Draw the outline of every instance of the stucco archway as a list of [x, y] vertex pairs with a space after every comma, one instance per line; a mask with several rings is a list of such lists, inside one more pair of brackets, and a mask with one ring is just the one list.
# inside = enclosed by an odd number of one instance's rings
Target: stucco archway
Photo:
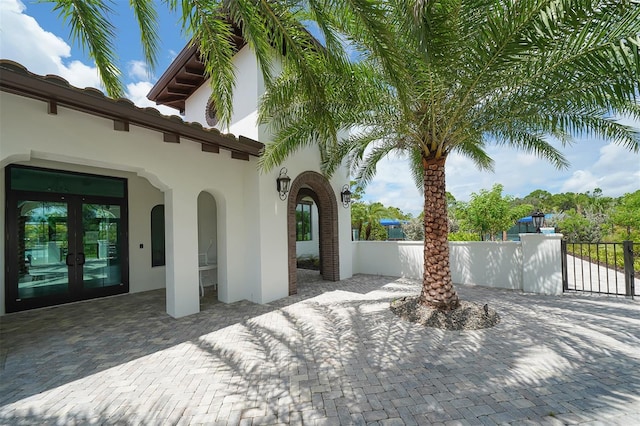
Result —
[[212, 287], [216, 292], [217, 299], [218, 271], [218, 237], [217, 203], [215, 197], [207, 191], [201, 191], [198, 197], [198, 255], [199, 277], [201, 289], [204, 293], [204, 287]]
[[325, 280], [336, 281], [340, 280], [338, 229], [338, 222], [337, 201], [333, 190], [327, 179], [319, 173], [311, 171], [306, 171], [297, 176], [291, 185], [288, 198], [287, 213], [288, 247], [289, 289], [289, 296], [297, 293], [296, 237], [296, 206], [300, 196], [309, 196], [313, 198], [318, 208], [318, 213], [320, 265], [320, 273]]

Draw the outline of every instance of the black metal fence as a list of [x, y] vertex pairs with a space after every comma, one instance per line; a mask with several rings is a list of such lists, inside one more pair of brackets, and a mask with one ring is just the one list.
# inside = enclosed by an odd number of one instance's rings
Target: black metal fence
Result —
[[635, 253], [633, 242], [629, 241], [618, 243], [573, 243], [562, 240], [562, 256], [563, 292], [573, 291], [626, 296], [629, 297], [640, 296], [640, 281], [636, 276], [640, 277], [640, 253]]

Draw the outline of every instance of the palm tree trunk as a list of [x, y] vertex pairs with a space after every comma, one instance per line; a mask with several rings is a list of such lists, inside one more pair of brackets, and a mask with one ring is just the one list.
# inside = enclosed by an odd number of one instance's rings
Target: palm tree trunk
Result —
[[455, 309], [459, 304], [459, 300], [451, 279], [449, 255], [447, 205], [445, 182], [445, 158], [423, 160], [424, 170], [424, 264], [423, 286], [420, 300], [422, 304], [444, 310]]

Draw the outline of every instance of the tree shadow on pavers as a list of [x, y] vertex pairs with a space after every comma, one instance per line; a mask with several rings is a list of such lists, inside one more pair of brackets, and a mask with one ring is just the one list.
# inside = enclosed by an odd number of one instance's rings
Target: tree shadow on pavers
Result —
[[261, 315], [337, 288], [355, 288], [359, 291], [373, 291], [396, 278], [372, 277], [364, 285], [360, 282], [324, 283], [329, 285], [324, 289], [315, 282], [310, 291], [302, 284], [302, 294], [280, 300], [272, 305], [261, 305], [245, 301], [227, 305], [220, 303], [208, 307], [198, 314], [178, 319], [171, 318], [165, 312], [164, 290], [122, 296], [13, 314], [0, 318], [0, 345], [2, 364], [0, 368], [0, 414], [4, 415], [16, 406], [26, 406], [30, 397], [39, 395], [43, 414], [53, 401], [46, 394], [68, 386], [74, 390], [87, 385], [86, 393], [93, 396], [109, 385], [108, 380], [125, 382], [136, 388], [138, 374], [145, 378], [166, 367], [156, 359], [169, 353], [168, 359], [179, 359], [181, 347], [208, 333], [221, 330], [255, 316]]
[[181, 419], [181, 412], [175, 412], [172, 406], [167, 406], [166, 399], [162, 399], [144, 408], [148, 411], [140, 410], [133, 412], [132, 408], [140, 405], [137, 401], [121, 401], [123, 404], [113, 407], [102, 407], [98, 409], [90, 409], [80, 410], [76, 408], [70, 409], [61, 404], [55, 412], [42, 413], [41, 410], [32, 408], [26, 409], [18, 409], [11, 413], [0, 413], [0, 421], [2, 425], [21, 426], [30, 426], [35, 425], [44, 426], [53, 425], [57, 426], [62, 425], [144, 425], [177, 424]]
[[[379, 300], [354, 300], [338, 304], [314, 299], [301, 302], [248, 320], [237, 326], [234, 334], [224, 341], [212, 336], [201, 336], [199, 346], [209, 353], [213, 363], [221, 362], [226, 366], [227, 376], [219, 379], [225, 381], [232, 377], [241, 378], [220, 398], [217, 410], [225, 418], [232, 411], [236, 417], [252, 417], [258, 424], [273, 422], [298, 423], [331, 418], [342, 423], [356, 422], [374, 410], [367, 399], [367, 391], [377, 385], [382, 391], [382, 386], [374, 375], [388, 370], [388, 376], [395, 376], [397, 372], [389, 370], [396, 363], [377, 360], [376, 352], [367, 344], [362, 332], [367, 332], [368, 326], [360, 323], [365, 318], [371, 318], [369, 312], [382, 310], [387, 317], [389, 298], [381, 304]], [[332, 294], [329, 299], [344, 299], [345, 294]]]
[[[38, 375], [23, 369], [0, 378], [0, 422], [15, 423], [17, 409], [39, 408], [33, 413], [44, 420], [60, 418], [58, 411], [80, 418], [102, 415], [106, 424], [157, 423], [173, 419], [236, 422], [243, 416], [266, 422], [274, 419], [305, 420], [326, 417], [356, 423], [381, 418], [399, 418], [409, 423], [470, 419], [474, 422], [573, 421], [605, 420], [616, 421], [637, 410], [640, 390], [638, 305], [631, 302], [619, 309], [607, 301], [589, 300], [589, 305], [574, 297], [550, 297], [526, 295], [515, 292], [457, 286], [462, 299], [491, 304], [500, 312], [503, 321], [495, 328], [465, 332], [456, 332], [428, 329], [397, 319], [388, 309], [391, 299], [420, 291], [419, 282], [363, 276], [362, 280], [339, 287], [327, 286], [315, 296], [296, 296], [264, 306], [242, 301], [178, 320], [151, 311], [151, 318], [132, 315], [122, 338], [113, 338], [104, 345], [92, 346], [90, 332], [102, 333], [94, 328], [69, 335], [44, 333], [38, 337], [45, 342], [36, 354], [21, 352], [7, 357], [7, 369], [33, 364], [41, 356], [51, 362], [59, 355], [69, 358], [60, 364], [51, 364], [52, 373], [40, 366]], [[46, 351], [61, 348], [46, 342], [66, 337], [67, 352]], [[74, 392], [84, 400], [68, 408], [63, 402], [72, 403]], [[143, 347], [129, 341], [141, 338], [151, 343]], [[19, 364], [15, 359], [24, 354], [32, 358]], [[98, 355], [102, 364], [85, 364]], [[133, 311], [146, 308], [134, 303]], [[90, 339], [81, 345], [76, 339]], [[5, 377], [13, 381], [5, 387]]]
[[[241, 379], [241, 384], [227, 395], [237, 410], [252, 410], [255, 403], [272, 420], [305, 419], [338, 417], [341, 422], [362, 422], [376, 418], [399, 418], [407, 422], [430, 422], [467, 419], [472, 422], [521, 423], [528, 420], [567, 423], [600, 420], [623, 423], [640, 415], [638, 369], [639, 329], [636, 306], [628, 305], [632, 319], [610, 318], [615, 308], [606, 304], [595, 307], [573, 307], [578, 301], [520, 294], [515, 292], [460, 288], [463, 298], [487, 301], [496, 305], [503, 315], [503, 323], [492, 329], [458, 332], [429, 329], [398, 320], [388, 311], [388, 303], [394, 295], [385, 286], [369, 298], [337, 290], [269, 314], [270, 318], [255, 317], [242, 324], [247, 344], [244, 351], [228, 347], [218, 341], [203, 342], [201, 346], [214, 358], [221, 360]], [[287, 320], [290, 329], [289, 333], [279, 332], [268, 325]], [[252, 389], [264, 390], [253, 394], [247, 406], [245, 396]], [[286, 408], [286, 417], [281, 417], [282, 403]]]
[[496, 328], [480, 331], [485, 337], [482, 353], [487, 352], [496, 360], [491, 374], [482, 373], [478, 380], [490, 390], [497, 390], [492, 398], [506, 409], [504, 415], [494, 414], [493, 420], [517, 421], [551, 414], [564, 422], [602, 420], [614, 416], [640, 415], [640, 407], [640, 304], [606, 299], [585, 303], [584, 298], [527, 295], [515, 292], [459, 287], [462, 298], [494, 293], [493, 303], [502, 316], [502, 321]]

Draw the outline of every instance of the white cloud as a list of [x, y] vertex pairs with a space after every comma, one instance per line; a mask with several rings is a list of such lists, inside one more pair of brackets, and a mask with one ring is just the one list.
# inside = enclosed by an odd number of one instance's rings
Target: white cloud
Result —
[[[66, 61], [71, 55], [71, 47], [61, 38], [43, 29], [34, 18], [26, 14], [27, 10], [24, 4], [17, 0], [0, 0], [0, 20], [2, 24], [0, 31], [0, 57], [17, 62], [24, 66], [31, 72], [41, 75], [53, 74], [62, 77], [72, 85], [81, 88], [90, 87], [103, 88], [96, 67], [85, 64], [77, 60]], [[178, 115], [177, 111], [171, 108], [156, 105], [147, 99], [146, 95], [153, 85], [148, 80], [150, 76], [146, 64], [142, 61], [130, 61], [129, 66], [129, 76], [142, 81], [127, 84], [127, 97], [139, 107], [153, 107], [166, 115]]]
[[402, 157], [392, 156], [379, 162], [377, 168], [377, 172], [374, 178], [367, 186], [365, 190], [365, 201], [372, 202], [380, 202], [387, 206], [392, 206], [400, 208], [403, 212], [417, 215], [423, 208], [423, 199], [415, 184], [410, 172], [408, 160]]
[[1, 0], [0, 5], [0, 21], [2, 25], [0, 32], [0, 57], [18, 62], [32, 72], [40, 75], [53, 74], [58, 75], [66, 79], [72, 85], [82, 87], [101, 87], [99, 78], [96, 68], [82, 64], [78, 61], [73, 61], [66, 65], [62, 60], [70, 57], [71, 48], [63, 39], [41, 28], [35, 19], [24, 13], [26, 9], [23, 3], [17, 0]]
[[[471, 193], [490, 188], [498, 182], [504, 186], [503, 194], [522, 198], [538, 188], [552, 193], [571, 192], [585, 192], [600, 188], [606, 196], [616, 197], [640, 189], [640, 154], [631, 152], [625, 147], [611, 143], [606, 144], [600, 141], [582, 140], [571, 146], [558, 147], [572, 164], [568, 169], [558, 170], [547, 161], [507, 146], [492, 146], [488, 148], [488, 154], [495, 162], [494, 172], [486, 171], [479, 171], [471, 160], [453, 153], [448, 157], [446, 165], [446, 179], [447, 189], [458, 201], [468, 201]], [[394, 206], [416, 215], [423, 209], [423, 199], [414, 184], [408, 169], [408, 162], [403, 159], [392, 158], [382, 160], [379, 164], [376, 176], [365, 190], [367, 201], [379, 201], [388, 206]]]
[[74, 86], [82, 88], [88, 87], [101, 88], [103, 87], [100, 81], [99, 74], [96, 68], [87, 65], [77, 60], [74, 60], [67, 65], [60, 67], [58, 74]]
[[151, 74], [146, 63], [143, 61], [135, 60], [129, 62], [128, 67], [128, 73], [131, 78], [138, 80], [147, 80], [151, 78]]
[[516, 156], [515, 161], [519, 164], [523, 166], [530, 166], [534, 164], [539, 161], [539, 158], [533, 154], [519, 153]]
[[602, 189], [603, 193], [608, 196], [617, 197], [629, 192], [634, 192], [640, 189], [640, 155], [631, 152], [623, 146], [610, 142], [599, 149], [599, 157], [589, 168], [575, 171], [562, 187], [562, 192], [582, 192], [591, 191], [596, 188]]
[[591, 191], [597, 187], [599, 187], [599, 179], [595, 176], [589, 171], [581, 170], [577, 170], [566, 180], [562, 186], [561, 192], [569, 192], [584, 193], [588, 191]]
[[153, 86], [153, 84], [147, 81], [143, 81], [135, 83], [131, 83], [126, 86], [126, 97], [139, 107], [153, 107], [165, 115], [179, 115], [178, 111], [172, 108], [162, 105], [156, 105], [155, 102], [150, 101], [146, 96]]

